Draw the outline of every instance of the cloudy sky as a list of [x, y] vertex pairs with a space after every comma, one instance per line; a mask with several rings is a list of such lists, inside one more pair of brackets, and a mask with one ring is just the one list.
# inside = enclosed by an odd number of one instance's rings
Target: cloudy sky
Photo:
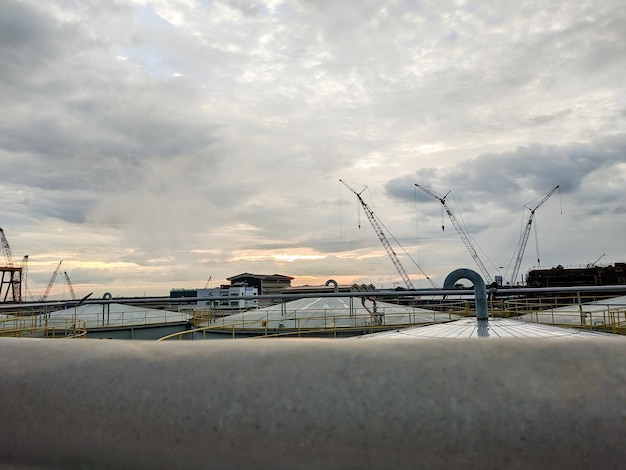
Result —
[[[520, 274], [537, 265], [580, 266], [602, 257], [601, 264], [626, 261], [626, 8], [622, 0], [465, 2], [461, 1], [298, 0], [16, 1], [0, 1], [0, 221], [17, 261], [29, 254], [29, 291], [40, 296], [61, 258], [78, 295], [166, 295], [174, 288], [216, 286], [241, 272], [293, 275], [293, 285], [322, 284], [328, 279], [390, 287], [403, 282], [356, 200], [339, 178], [360, 192], [385, 227], [401, 262], [417, 287], [430, 287], [421, 270], [438, 286], [452, 269], [463, 267], [479, 270], [437, 200], [423, 193], [415, 184], [437, 189], [463, 222], [491, 276], [510, 276], [515, 249], [532, 204], [557, 185], [561, 187], [536, 213]], [[61, 274], [50, 297], [69, 297]]]

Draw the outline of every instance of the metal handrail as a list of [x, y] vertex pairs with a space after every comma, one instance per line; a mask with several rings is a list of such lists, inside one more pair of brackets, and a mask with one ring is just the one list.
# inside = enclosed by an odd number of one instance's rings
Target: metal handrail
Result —
[[[234, 338], [243, 333], [254, 333], [264, 336], [271, 336], [280, 335], [279, 331], [293, 335], [319, 333], [326, 333], [335, 336], [353, 331], [360, 332], [367, 332], [380, 331], [411, 326], [433, 324], [438, 322], [437, 318], [447, 314], [448, 318], [439, 322], [454, 320], [452, 315], [465, 316], [470, 313], [467, 309], [445, 312], [432, 312], [433, 321], [418, 321], [424, 317], [430, 316], [432, 313], [388, 313], [382, 312], [383, 324], [378, 326], [371, 323], [369, 315], [364, 314], [352, 315], [337, 315], [309, 316], [301, 318], [289, 318], [273, 319], [267, 314], [265, 319], [259, 318], [227, 322], [228, 317], [221, 318], [222, 322], [173, 333], [156, 340], [161, 341], [177, 338], [182, 339], [186, 336], [194, 337], [201, 334], [204, 339], [207, 333], [215, 332], [228, 333]], [[286, 322], [294, 324], [287, 326]], [[401, 319], [394, 322], [393, 319]], [[318, 323], [323, 323], [321, 327]], [[345, 310], [336, 310], [341, 312]]]
[[[313, 335], [323, 333], [334, 336], [338, 333], [347, 334], [351, 329], [355, 332], [367, 330], [372, 331], [430, 324], [434, 323], [434, 315], [443, 312], [439, 311], [433, 312], [433, 322], [417, 322], [409, 320], [413, 314], [401, 313], [385, 313], [385, 308], [381, 309], [385, 323], [378, 328], [365, 323], [355, 324], [356, 317], [364, 321], [368, 315], [334, 315], [330, 309], [322, 316], [310, 316], [297, 318], [298, 311], [286, 309], [283, 313], [283, 318], [270, 318], [268, 312], [265, 319], [259, 318], [248, 320], [244, 318], [235, 322], [229, 321], [229, 317], [208, 317], [194, 312], [194, 326], [206, 322], [212, 323], [189, 330], [175, 333], [164, 337], [159, 340], [193, 338], [201, 334], [204, 339], [211, 332], [230, 333], [232, 339], [243, 333], [254, 334], [264, 337]], [[583, 304], [580, 296], [534, 299], [512, 300], [491, 300], [488, 304], [490, 317], [519, 318], [525, 321], [563, 327], [581, 328], [626, 335], [626, 305], [611, 305], [610, 300]], [[468, 301], [458, 301], [445, 313], [467, 317], [474, 314]], [[396, 316], [408, 316], [409, 321], [395, 323], [387, 320]], [[310, 325], [316, 321], [323, 322], [324, 326]], [[415, 316], [424, 314], [416, 311]], [[249, 314], [254, 315], [255, 310], [251, 310]], [[288, 328], [285, 323], [293, 323]], [[328, 323], [332, 317], [332, 324]], [[308, 326], [303, 322], [309, 322]]]

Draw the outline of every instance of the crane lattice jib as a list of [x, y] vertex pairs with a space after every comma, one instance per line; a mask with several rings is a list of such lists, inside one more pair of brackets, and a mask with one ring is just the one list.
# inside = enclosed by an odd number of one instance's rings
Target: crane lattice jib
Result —
[[0, 228], [0, 242], [2, 249], [4, 255], [8, 266], [10, 267], [14, 266], [13, 256], [12, 251], [2, 228]]
[[400, 262], [396, 254], [392, 248], [382, 229], [378, 223], [373, 213], [362, 198], [357, 194], [358, 199], [363, 207], [366, 214], [378, 237], [406, 285], [409, 290], [415, 290], [415, 287]]
[[530, 234], [531, 228], [535, 213], [551, 196], [559, 187], [559, 184], [550, 191], [532, 208], [524, 206], [530, 210], [530, 215], [521, 238], [520, 239], [518, 254], [514, 266], [510, 282], [511, 285], [515, 285], [516, 281], [524, 254], [528, 239]]
[[453, 214], [449, 209], [444, 200], [441, 201], [452, 223], [466, 247], [472, 257], [479, 268], [485, 279], [488, 283], [492, 283], [493, 281], [490, 275], [478, 255], [470, 241], [468, 236], [466, 232]]
[[511, 285], [515, 285], [515, 284], [524, 254], [528, 239], [530, 234], [531, 228], [532, 223], [534, 215], [534, 211], [531, 211], [531, 214], [526, 225], [520, 241], [518, 253], [514, 266], [510, 282]]
[[471, 242], [469, 236], [447, 205], [445, 199], [445, 195], [443, 198], [424, 187], [417, 184], [414, 185], [421, 189], [427, 194], [440, 201], [449, 218], [474, 261], [483, 275], [487, 283], [492, 283], [493, 281], [489, 273], [478, 255]]
[[72, 300], [77, 300], [74, 289], [68, 274], [64, 270], [64, 275], [66, 283], [70, 292], [70, 293]]
[[42, 301], [46, 301], [58, 274], [62, 261], [62, 259], [57, 266], [48, 284], [45, 292], [41, 299]]
[[373, 212], [358, 193], [344, 182], [340, 180], [346, 187], [356, 195], [363, 208], [366, 215], [378, 237], [401, 277], [409, 290], [416, 290], [416, 289], [391, 246], [382, 229], [376, 219]]

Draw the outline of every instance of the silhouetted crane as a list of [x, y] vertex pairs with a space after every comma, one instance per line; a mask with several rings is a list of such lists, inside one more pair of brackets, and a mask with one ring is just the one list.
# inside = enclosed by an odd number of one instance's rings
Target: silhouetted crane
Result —
[[[517, 255], [510, 281], [510, 285], [515, 285], [516, 279], [519, 271], [526, 247], [535, 213], [550, 197], [559, 187], [558, 185], [544, 195], [540, 201], [532, 207], [524, 206], [531, 211], [524, 230], [521, 235], [517, 250]], [[538, 265], [540, 265], [540, 261], [538, 258]]]
[[46, 301], [49, 294], [55, 281], [57, 276], [60, 269], [61, 264], [63, 260], [61, 260], [53, 273], [45, 291], [41, 299], [41, 301]]
[[464, 244], [483, 275], [486, 283], [491, 284], [493, 281], [485, 266], [478, 255], [471, 242], [469, 234], [467, 232], [459, 222], [446, 203], [446, 198], [452, 191], [448, 191], [443, 197], [441, 197], [425, 187], [415, 184], [415, 186], [419, 188], [427, 194], [436, 199], [439, 200]]
[[64, 271], [64, 273], [65, 281], [69, 289], [72, 300], [77, 300], [70, 278], [66, 271]]

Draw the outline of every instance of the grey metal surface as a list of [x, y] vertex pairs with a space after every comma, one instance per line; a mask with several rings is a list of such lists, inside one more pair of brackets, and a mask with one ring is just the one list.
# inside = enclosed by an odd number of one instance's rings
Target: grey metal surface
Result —
[[512, 338], [508, 341], [437, 340], [427, 341], [281, 340], [154, 343], [89, 340], [43, 340], [0, 338], [0, 417], [0, 466], [6, 468], [180, 468], [262, 469], [465, 468], [622, 468], [626, 460], [624, 404], [626, 400], [626, 348], [619, 338], [587, 338], [578, 340], [568, 337], [555, 341]]
[[577, 325], [584, 326], [596, 326], [600, 324], [607, 324], [614, 320], [619, 315], [619, 320], [626, 321], [626, 296], [620, 296], [602, 300], [587, 302], [549, 309], [546, 309], [527, 314], [521, 315], [519, 319], [530, 321], [549, 324]]
[[[487, 320], [481, 320], [474, 318], [466, 318], [441, 324], [417, 327], [412, 327], [367, 335], [358, 337], [361, 339], [387, 339], [392, 338], [415, 339], [424, 339], [487, 338], [581, 338], [615, 336], [591, 331], [586, 331], [573, 328], [564, 328], [522, 321], [514, 319], [491, 318]], [[626, 343], [626, 337], [616, 336], [622, 340]]]
[[105, 304], [85, 304], [77, 307], [54, 311], [49, 314], [48, 324], [61, 327], [74, 320], [85, 321], [88, 329], [147, 325], [185, 322], [189, 319], [189, 314], [184, 312], [177, 312], [112, 303]]
[[[257, 329], [265, 327], [272, 328], [326, 328], [370, 325], [372, 321], [371, 315], [362, 305], [360, 299], [319, 297], [301, 299], [235, 314], [216, 319], [205, 325], [210, 326], [241, 324], [244, 328]], [[451, 313], [442, 313], [422, 308], [403, 306], [381, 301], [376, 301], [376, 312], [383, 316], [383, 325], [395, 325], [449, 321], [461, 317]], [[368, 308], [373, 310], [373, 302], [365, 301]]]

